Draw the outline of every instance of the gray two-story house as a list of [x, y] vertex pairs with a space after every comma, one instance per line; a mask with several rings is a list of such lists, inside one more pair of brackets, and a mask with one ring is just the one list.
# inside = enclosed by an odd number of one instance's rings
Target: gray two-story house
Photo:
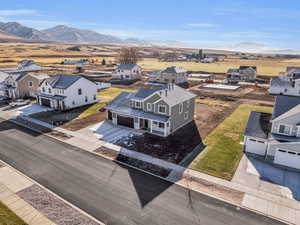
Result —
[[241, 66], [237, 69], [229, 69], [227, 73], [227, 81], [230, 82], [250, 81], [255, 81], [257, 76], [257, 67], [253, 66]]
[[120, 125], [130, 127], [136, 129], [142, 129], [148, 131], [149, 133], [165, 137], [169, 135], [194, 120], [195, 98], [197, 96], [174, 84], [168, 84], [159, 88], [142, 88], [138, 91], [133, 93], [123, 92], [106, 106], [108, 119], [112, 121], [116, 125]]
[[252, 112], [249, 118], [248, 124], [245, 131], [244, 136], [245, 151], [262, 156], [267, 160], [286, 167], [300, 169], [300, 98], [292, 96], [277, 96], [273, 112], [272, 114], [256, 112]]

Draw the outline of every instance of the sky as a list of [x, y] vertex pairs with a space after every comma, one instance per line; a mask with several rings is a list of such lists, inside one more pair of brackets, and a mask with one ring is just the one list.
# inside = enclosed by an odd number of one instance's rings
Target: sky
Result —
[[72, 0], [67, 1], [59, 0], [2, 0], [0, 7], [0, 22], [15, 21], [27, 26], [39, 29], [44, 29], [63, 24], [83, 29], [89, 29], [105, 34], [109, 34], [124, 38], [136, 38], [148, 40], [170, 40], [183, 42], [194, 46], [207, 47], [229, 46], [245, 42], [255, 42], [278, 49], [300, 49], [299, 35], [300, 31], [300, 0], [294, 0], [209, 0], [153, 0], [149, 1], [135, 0]]

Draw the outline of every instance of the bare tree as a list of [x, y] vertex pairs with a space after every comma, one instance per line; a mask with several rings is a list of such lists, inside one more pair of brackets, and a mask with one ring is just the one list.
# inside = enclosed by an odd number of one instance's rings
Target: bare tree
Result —
[[128, 48], [124, 47], [122, 48], [121, 49], [119, 55], [117, 58], [117, 61], [122, 64], [135, 64], [142, 59], [137, 48]]

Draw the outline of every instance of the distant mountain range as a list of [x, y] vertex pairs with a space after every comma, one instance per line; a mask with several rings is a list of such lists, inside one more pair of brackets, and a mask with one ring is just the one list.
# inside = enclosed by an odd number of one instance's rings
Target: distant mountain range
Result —
[[[39, 30], [24, 26], [16, 22], [5, 22], [7, 23], [0, 22], [0, 42], [9, 40], [13, 41], [36, 42], [34, 41], [43, 42], [50, 42], [81, 43], [104, 44], [130, 45], [135, 46], [159, 46], [163, 47], [186, 48], [198, 48], [200, 47], [188, 45], [187, 43], [176, 41], [148, 40], [143, 40], [135, 38], [122, 39], [118, 37], [99, 33], [91, 30], [79, 29], [63, 25], [59, 25], [49, 29]], [[253, 42], [242, 42], [242, 43], [226, 46], [220, 46], [210, 47], [207, 49], [224, 50], [254, 53], [291, 54], [300, 54], [300, 51], [289, 49], [277, 49], [267, 45]], [[205, 49], [205, 46], [201, 47]]]
[[59, 25], [52, 28], [43, 30], [39, 30], [32, 28], [27, 27], [20, 24], [16, 22], [8, 22], [6, 23], [0, 22], [0, 31], [8, 35], [28, 40], [43, 41], [61, 42], [72, 43], [83, 43], [106, 44], [133, 45], [140, 46], [152, 46], [157, 44], [166, 46], [172, 42], [168, 41], [166, 42], [160, 41], [159, 43], [156, 41], [150, 41], [142, 40], [135, 38], [122, 39], [118, 37], [110, 35], [102, 34], [91, 30], [79, 29], [63, 25]]

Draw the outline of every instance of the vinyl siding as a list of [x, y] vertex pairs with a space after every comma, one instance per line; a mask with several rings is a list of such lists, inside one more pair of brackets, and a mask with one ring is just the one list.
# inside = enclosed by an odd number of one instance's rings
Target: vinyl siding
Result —
[[[194, 120], [195, 101], [195, 98], [194, 98], [190, 100], [189, 107], [187, 101], [183, 102], [183, 109], [182, 113], [179, 112], [180, 104], [178, 104], [172, 107], [171, 114], [171, 132], [175, 131], [176, 130], [186, 124]], [[188, 116], [186, 120], [185, 121], [184, 116], [185, 112], [188, 112]]]

